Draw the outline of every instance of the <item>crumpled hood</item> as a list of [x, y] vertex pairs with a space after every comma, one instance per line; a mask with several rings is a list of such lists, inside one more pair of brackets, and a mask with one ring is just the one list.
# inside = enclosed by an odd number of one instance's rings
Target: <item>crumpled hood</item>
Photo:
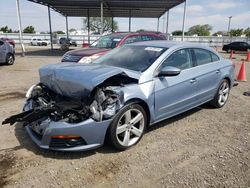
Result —
[[134, 79], [139, 79], [139, 74], [136, 74], [132, 71], [125, 70], [115, 67], [101, 65], [95, 64], [82, 64], [62, 63], [56, 64], [48, 65], [39, 69], [40, 78], [40, 82], [45, 85], [53, 91], [61, 95], [69, 97], [78, 98], [83, 98], [88, 96], [95, 87], [102, 83], [107, 79], [113, 76], [120, 74], [125, 74]]

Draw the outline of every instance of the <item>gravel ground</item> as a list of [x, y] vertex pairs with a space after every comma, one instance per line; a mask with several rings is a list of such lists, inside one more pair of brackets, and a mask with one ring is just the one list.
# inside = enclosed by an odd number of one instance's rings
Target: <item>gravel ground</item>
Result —
[[[243, 95], [244, 91], [250, 91], [250, 86], [249, 82], [242, 82], [232, 89], [227, 105], [221, 109], [214, 109], [204, 105], [165, 121], [161, 122], [150, 128], [138, 145], [124, 152], [117, 152], [107, 145], [94, 151], [75, 153], [68, 153], [45, 151], [37, 148], [20, 125], [12, 126], [6, 125], [0, 127], [0, 187], [119, 187], [244, 187], [250, 187], [250, 98]], [[38, 83], [38, 68], [47, 64], [58, 62], [63, 53], [58, 50], [51, 53], [47, 48], [30, 48], [26, 57], [21, 58], [17, 53], [15, 66], [0, 66], [0, 122], [5, 118], [20, 111], [22, 107], [26, 90], [33, 84]], [[247, 78], [250, 82], [250, 61], [246, 63]], [[237, 62], [246, 55], [242, 54], [232, 61]], [[240, 64], [236, 64], [236, 72], [238, 72]], [[227, 58], [230, 54], [223, 54]]]

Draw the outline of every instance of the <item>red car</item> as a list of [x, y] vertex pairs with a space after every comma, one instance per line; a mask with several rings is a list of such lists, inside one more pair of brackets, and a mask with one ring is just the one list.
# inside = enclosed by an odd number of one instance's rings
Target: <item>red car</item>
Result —
[[124, 33], [116, 32], [118, 33], [114, 33], [107, 35], [103, 36], [86, 48], [69, 51], [65, 53], [62, 59], [62, 62], [68, 62], [85, 63], [89, 63], [96, 59], [102, 55], [103, 55], [112, 49], [123, 45], [126, 44], [142, 41], [157, 40], [166, 40], [166, 38], [163, 33], [157, 32], [144, 32], [128, 33]]
[[13, 46], [14, 49], [15, 47], [15, 41], [11, 39], [4, 37], [2, 38], [0, 38], [0, 40], [5, 41], [3, 42], [7, 42]]

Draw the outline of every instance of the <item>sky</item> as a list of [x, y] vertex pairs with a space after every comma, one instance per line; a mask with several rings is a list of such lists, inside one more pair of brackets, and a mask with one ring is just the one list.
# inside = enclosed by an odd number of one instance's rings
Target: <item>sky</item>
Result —
[[[229, 16], [232, 16], [231, 24], [231, 28], [245, 28], [250, 27], [250, 0], [187, 0], [186, 28], [185, 30], [194, 25], [201, 24], [210, 24], [213, 28], [213, 33], [220, 30], [227, 31]], [[45, 6], [30, 2], [26, 0], [20, 0], [20, 6], [23, 28], [29, 25], [34, 26], [36, 31], [49, 31], [48, 16], [48, 10]], [[0, 0], [0, 27], [7, 25], [14, 30], [18, 30], [16, 7], [16, 0]], [[169, 11], [169, 32], [182, 29], [182, 23], [184, 2]], [[131, 30], [135, 31], [139, 29], [152, 30], [156, 30], [157, 26], [157, 19], [155, 18], [150, 19], [140, 18], [131, 18]], [[65, 17], [53, 11], [51, 12], [52, 26], [52, 31], [65, 30]], [[69, 28], [81, 29], [83, 26], [82, 19], [78, 17], [68, 17]], [[128, 31], [128, 18], [113, 18], [118, 22], [119, 31]], [[160, 19], [160, 31], [165, 30], [166, 20], [163, 15]]]

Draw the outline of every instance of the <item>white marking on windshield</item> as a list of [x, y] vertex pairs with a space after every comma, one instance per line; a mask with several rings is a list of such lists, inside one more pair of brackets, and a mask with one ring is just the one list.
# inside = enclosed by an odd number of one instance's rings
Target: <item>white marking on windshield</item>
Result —
[[147, 47], [143, 50], [152, 51], [159, 52], [163, 50], [163, 48], [151, 47]]

